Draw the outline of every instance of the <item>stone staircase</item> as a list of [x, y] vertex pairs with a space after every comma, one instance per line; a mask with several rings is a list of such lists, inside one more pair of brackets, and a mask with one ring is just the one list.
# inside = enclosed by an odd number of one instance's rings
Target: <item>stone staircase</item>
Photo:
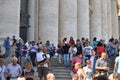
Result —
[[52, 72], [55, 74], [56, 80], [71, 80], [70, 69], [71, 68], [61, 67], [52, 67]]
[[71, 80], [71, 72], [70, 67], [64, 67], [63, 63], [59, 63], [57, 58], [52, 58], [51, 61], [52, 68], [51, 66], [52, 70], [52, 72], [55, 74], [56, 80]]
[[[49, 71], [55, 74], [56, 80], [72, 80], [71, 77], [71, 72], [70, 67], [64, 67], [63, 63], [59, 63], [58, 60], [58, 58], [52, 58], [51, 61], [51, 69], [53, 70]], [[7, 67], [7, 63], [8, 65], [11, 61], [11, 57], [8, 57], [4, 59], [5, 64]], [[38, 76], [37, 69], [38, 68], [34, 67], [36, 78], [36, 80], [39, 80]]]

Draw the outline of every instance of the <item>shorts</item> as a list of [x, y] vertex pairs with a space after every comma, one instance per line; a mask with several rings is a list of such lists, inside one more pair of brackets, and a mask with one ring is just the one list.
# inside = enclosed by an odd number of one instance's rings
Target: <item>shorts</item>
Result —
[[38, 74], [39, 78], [40, 78], [44, 77], [46, 80], [46, 75], [48, 74], [49, 70], [47, 67], [38, 67]]

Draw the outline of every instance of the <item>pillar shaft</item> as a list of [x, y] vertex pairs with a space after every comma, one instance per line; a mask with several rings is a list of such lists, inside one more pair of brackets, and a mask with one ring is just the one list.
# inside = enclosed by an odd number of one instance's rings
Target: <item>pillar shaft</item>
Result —
[[102, 15], [101, 13], [102, 17], [102, 21], [101, 19], [102, 23], [102, 27], [101, 25], [102, 29], [102, 39], [105, 39], [103, 40], [108, 41], [109, 36], [108, 38], [109, 31], [107, 30], [109, 29], [108, 26], [109, 22], [108, 24], [108, 9], [107, 4], [108, 4], [107, 0], [101, 0], [101, 11]]
[[27, 38], [28, 40], [33, 41], [35, 40], [35, 7], [36, 3], [35, 5], [35, 0], [28, 0], [28, 14], [30, 15], [29, 22], [29, 26], [31, 27], [28, 27], [27, 36], [28, 34]]
[[118, 20], [117, 10], [116, 5], [117, 7], [116, 3], [117, 5], [116, 0], [111, 0], [111, 7], [112, 11], [111, 9], [112, 13], [112, 33], [113, 37], [118, 39], [119, 37], [119, 33]]
[[35, 41], [38, 42], [39, 42], [39, 0], [35, 0], [35, 36], [34, 34], [35, 38]]
[[56, 45], [58, 41], [58, 0], [39, 0], [39, 36], [41, 40], [42, 42], [43, 40], [43, 43], [47, 41], [47, 40], [51, 40], [50, 41], [55, 43]]
[[61, 40], [62, 39], [65, 37], [70, 38], [68, 37], [73, 36], [74, 39], [78, 38], [77, 37], [77, 0], [59, 0], [60, 4], [59, 13], [59, 20], [60, 18], [59, 23], [59, 28], [60, 26], [59, 31], [60, 29], [59, 33], [60, 31], [59, 35], [61, 36], [59, 36]]
[[91, 39], [91, 41], [94, 37], [98, 37], [96, 38], [100, 39], [102, 38], [102, 29], [101, 25], [102, 27], [101, 16], [101, 0], [92, 0], [91, 3], [91, 4], [93, 7], [93, 14], [91, 16], [91, 24], [90, 31], [91, 35], [90, 33]]
[[107, 17], [108, 21], [107, 19], [108, 27], [108, 38], [111, 38], [112, 34], [112, 14], [111, 9], [112, 11], [111, 6], [111, 0], [107, 0], [107, 10], [108, 10], [107, 14], [108, 12]]
[[89, 0], [78, 0], [77, 4], [78, 2], [77, 7], [77, 23], [78, 27], [77, 28], [78, 36], [76, 37], [80, 38], [85, 37], [85, 38], [89, 38], [90, 37], [90, 33], [89, 22]]

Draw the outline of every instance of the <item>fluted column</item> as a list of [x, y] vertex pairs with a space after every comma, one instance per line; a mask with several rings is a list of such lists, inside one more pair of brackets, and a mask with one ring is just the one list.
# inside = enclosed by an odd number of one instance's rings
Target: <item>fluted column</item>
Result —
[[0, 39], [0, 44], [3, 44], [3, 42], [1, 42], [2, 40], [3, 41], [8, 35], [11, 39], [13, 35], [15, 35], [17, 39], [19, 37], [19, 33], [20, 21], [20, 0], [0, 0]]
[[112, 19], [111, 21], [112, 17], [112, 14], [111, 9], [112, 11], [111, 6], [111, 0], [107, 0], [107, 12], [108, 10], [107, 14], [107, 18], [108, 30], [107, 29], [108, 33], [108, 38], [110, 39], [112, 36]]
[[58, 0], [39, 0], [39, 36], [41, 40], [41, 41], [46, 42], [47, 40], [51, 40], [50, 41], [55, 43], [56, 45], [58, 41]]
[[118, 20], [117, 9], [117, 5], [116, 0], [111, 0], [111, 4], [112, 14], [112, 33], [113, 37], [118, 39], [119, 37], [119, 33]]
[[77, 16], [77, 26], [78, 24], [77, 30], [78, 34], [77, 32], [78, 36], [76, 37], [80, 38], [85, 37], [85, 38], [89, 38], [90, 37], [90, 33], [89, 20], [89, 0], [78, 0], [77, 5], [77, 11], [78, 9]]
[[28, 14], [30, 15], [29, 22], [29, 26], [31, 27], [28, 27], [27, 35], [27, 39], [31, 41], [34, 41], [35, 39], [35, 7], [36, 3], [35, 5], [35, 0], [28, 0]]
[[96, 38], [101, 39], [102, 37], [102, 29], [101, 25], [102, 27], [101, 16], [101, 0], [91, 0], [91, 3], [90, 3], [93, 7], [93, 14], [91, 16], [91, 21], [90, 19], [91, 24], [90, 31], [91, 35], [90, 33], [91, 39], [91, 41], [94, 37], [98, 37]]
[[118, 15], [120, 18], [120, 0], [117, 0], [117, 4], [118, 10]]
[[74, 39], [78, 38], [77, 37], [77, 0], [59, 0], [60, 4], [59, 9], [59, 20], [60, 18], [59, 23], [59, 36], [61, 40], [65, 37], [70, 38], [70, 36], [73, 36]]
[[34, 34], [35, 38], [35, 41], [38, 42], [39, 42], [39, 0], [35, 0], [35, 36]]
[[[108, 28], [109, 30], [108, 23], [109, 25], [108, 20], [108, 9], [107, 4], [108, 4], [107, 0], [101, 0], [101, 8], [102, 18], [101, 16], [102, 20], [101, 19], [102, 23], [102, 39], [103, 39], [108, 42], [108, 40], [109, 36], [108, 38], [109, 33]], [[98, 29], [98, 31], [99, 31], [99, 30]]]

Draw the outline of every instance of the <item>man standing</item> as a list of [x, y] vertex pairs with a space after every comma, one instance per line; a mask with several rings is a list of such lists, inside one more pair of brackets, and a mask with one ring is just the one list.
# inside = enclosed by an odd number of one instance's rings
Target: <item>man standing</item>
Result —
[[44, 80], [46, 80], [46, 75], [48, 74], [49, 70], [50, 63], [49, 58], [50, 60], [50, 55], [45, 53], [47, 53], [47, 48], [43, 47], [45, 48], [38, 48], [38, 53], [36, 55], [36, 59], [38, 70], [38, 75], [40, 79], [41, 80], [44, 78]]
[[119, 73], [120, 75], [120, 50], [119, 52], [119, 56], [117, 58], [116, 56], [114, 67], [114, 73]]
[[10, 44], [9, 37], [6, 37], [8, 38], [4, 40], [5, 53], [5, 57], [8, 57], [10, 53]]
[[101, 58], [100, 58], [96, 61], [95, 68], [97, 72], [99, 72], [100, 75], [106, 75], [106, 77], [109, 69], [110, 69], [108, 65], [108, 61], [107, 63], [106, 58], [107, 57], [106, 53], [103, 52], [101, 56]]
[[7, 71], [8, 75], [7, 80], [14, 79], [12, 80], [17, 80], [17, 76], [18, 77], [21, 75], [22, 71], [21, 66], [18, 64], [17, 63], [18, 59], [15, 57], [12, 58], [12, 63], [8, 64], [7, 69]]
[[86, 42], [85, 45], [84, 49], [85, 61], [86, 63], [86, 60], [89, 60], [91, 56], [93, 47], [91, 46], [89, 42]]
[[64, 62], [64, 66], [67, 67], [69, 66], [70, 59], [69, 58], [69, 52], [68, 54], [69, 48], [69, 46], [66, 42], [64, 46], [62, 46], [62, 49], [63, 58]]
[[29, 49], [30, 53], [30, 56], [33, 66], [36, 66], [35, 62], [37, 50], [38, 48], [36, 44], [35, 45], [35, 41], [32, 41], [32, 44]]

